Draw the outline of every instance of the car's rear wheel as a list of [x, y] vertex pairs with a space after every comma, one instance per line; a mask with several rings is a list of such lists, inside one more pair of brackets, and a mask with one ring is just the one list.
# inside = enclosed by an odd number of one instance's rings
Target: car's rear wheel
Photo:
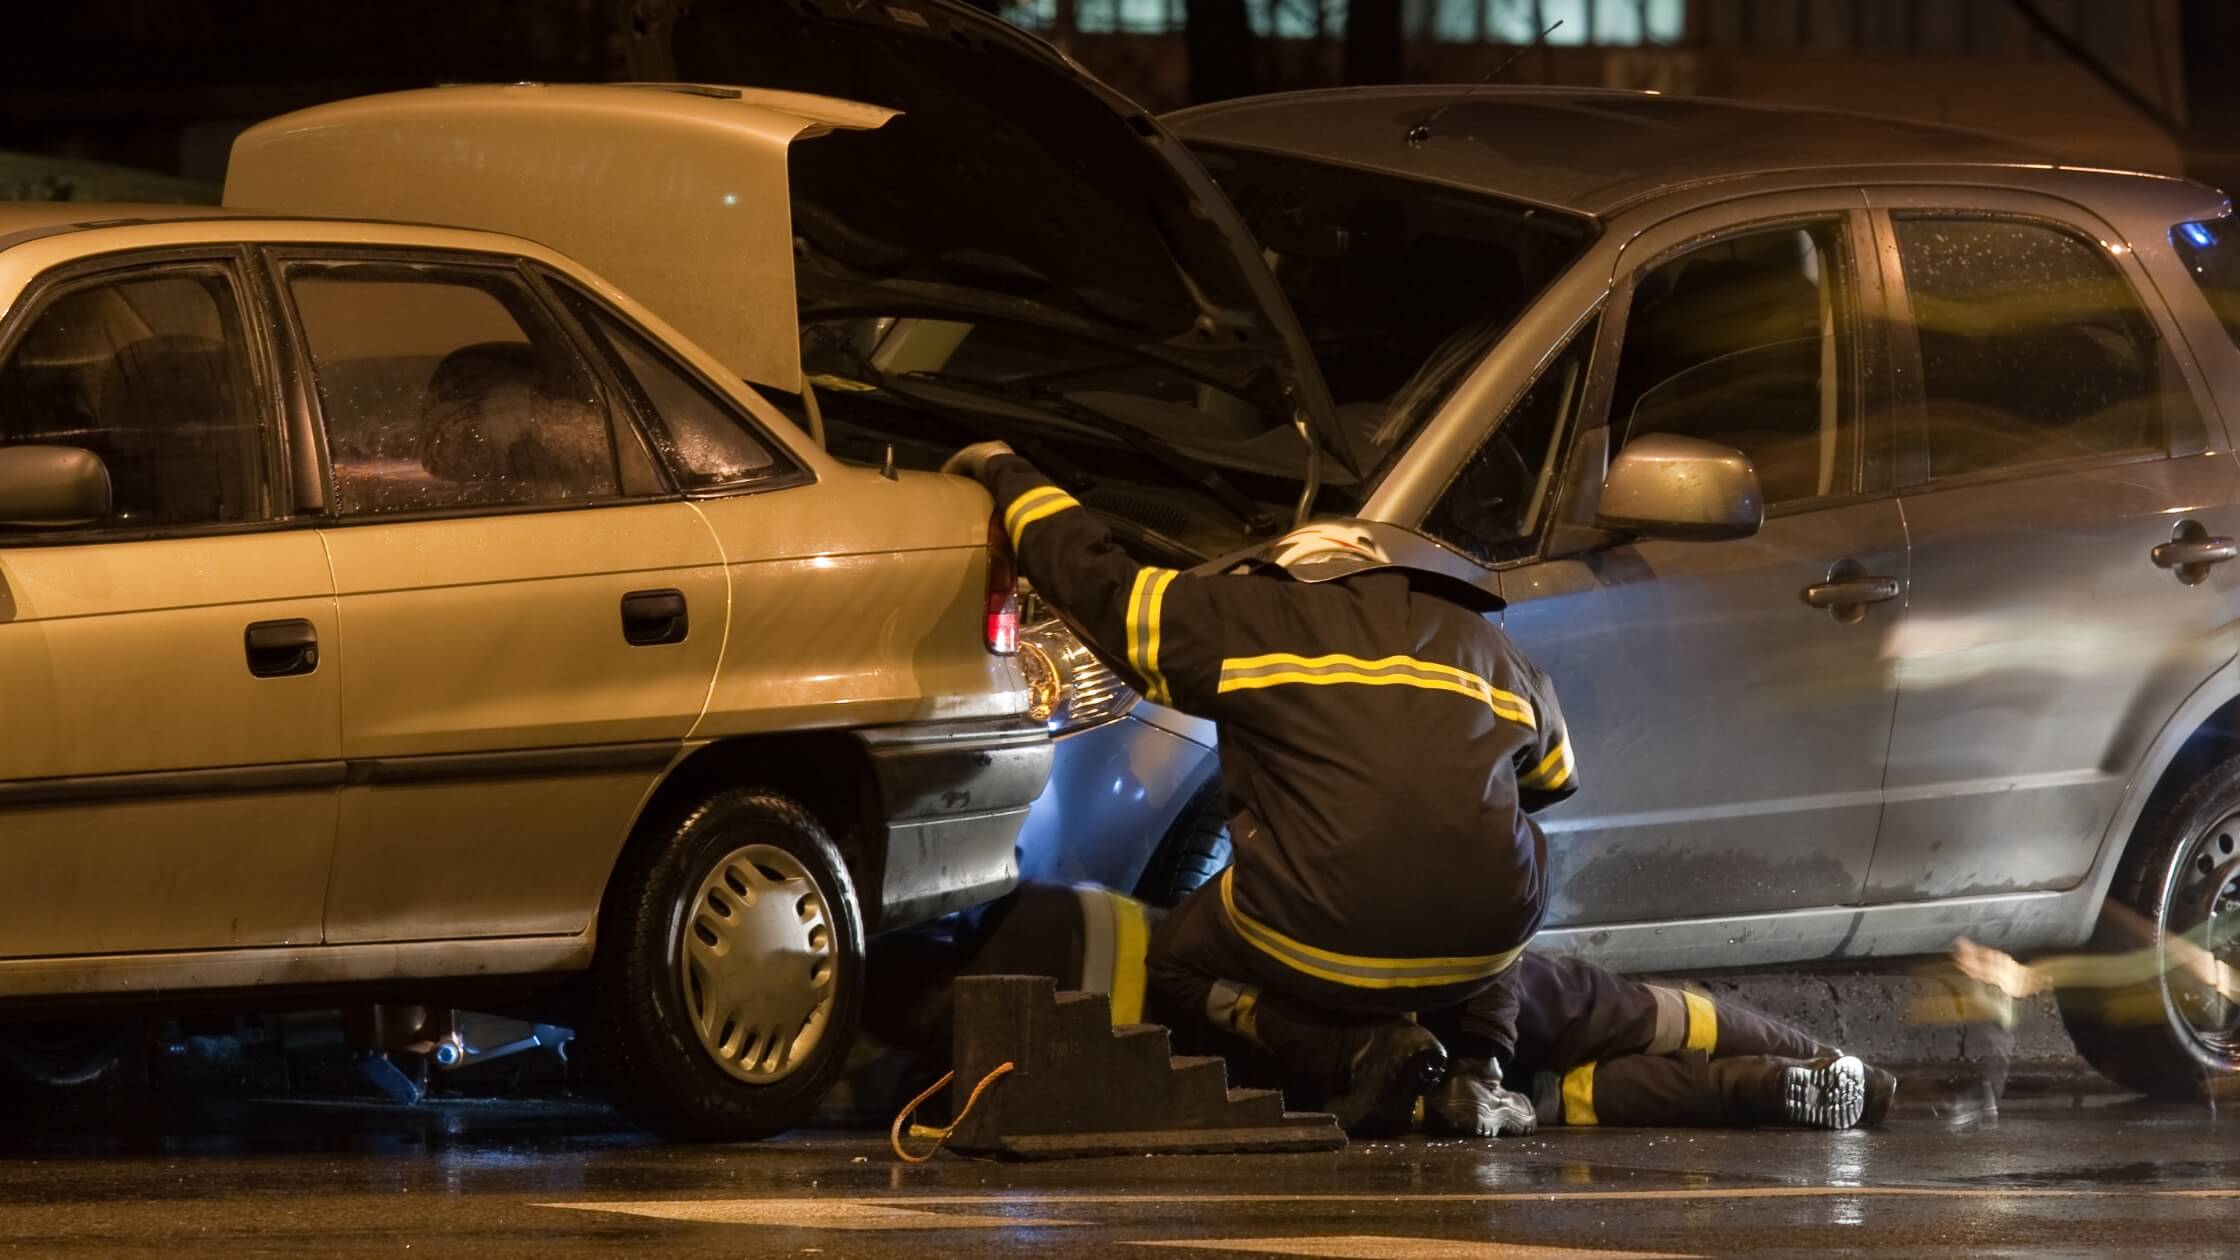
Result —
[[1219, 793], [1200, 799], [1174, 824], [1137, 885], [1137, 895], [1151, 905], [1170, 909], [1225, 869], [1233, 859], [1233, 847]]
[[82, 1019], [34, 1022], [0, 1026], [0, 1079], [45, 1090], [84, 1090], [103, 1085], [124, 1076], [136, 1057], [146, 1052], [150, 1034], [148, 1022], [137, 1019]]
[[[2156, 965], [2144, 970], [2123, 967], [2114, 987], [2074, 986], [2060, 993], [2064, 1019], [2081, 1054], [2097, 1069], [2120, 1084], [2157, 1097], [2193, 1098], [2240, 1078], [2240, 1002], [2217, 987], [2217, 967], [2240, 967], [2240, 756], [2213, 767], [2167, 806], [2152, 806], [2137, 828], [2119, 869], [2093, 945], [2110, 956], [2155, 951]], [[2194, 945], [2209, 945], [2207, 958]]]
[[611, 1100], [624, 1116], [656, 1134], [678, 1140], [752, 1140], [779, 1134], [804, 1121], [839, 1076], [857, 1028], [863, 989], [865, 946], [860, 912], [846, 866], [825, 830], [803, 806], [775, 791], [727, 790], [650, 820], [618, 875], [601, 914], [585, 1046]]

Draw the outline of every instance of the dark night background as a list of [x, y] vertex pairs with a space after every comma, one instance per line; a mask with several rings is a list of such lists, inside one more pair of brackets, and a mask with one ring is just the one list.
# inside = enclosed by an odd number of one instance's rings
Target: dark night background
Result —
[[[2227, 0], [982, 0], [1054, 41], [1111, 83], [1157, 109], [1243, 93], [1346, 83], [1479, 80], [1555, 21], [1563, 25], [1502, 72], [1503, 81], [1587, 84], [1768, 100], [1918, 117], [2014, 134], [2092, 163], [2185, 173], [2229, 187], [2239, 175], [2240, 87], [2226, 52], [2240, 36], [2240, 5]], [[16, 6], [0, 79], [0, 197], [195, 197], [212, 195], [233, 136], [251, 122], [322, 100], [449, 81], [652, 79], [677, 77], [680, 45], [700, 77], [749, 78], [757, 50], [711, 46], [693, 34], [710, 9], [780, 0], [103, 0], [36, 2]]]

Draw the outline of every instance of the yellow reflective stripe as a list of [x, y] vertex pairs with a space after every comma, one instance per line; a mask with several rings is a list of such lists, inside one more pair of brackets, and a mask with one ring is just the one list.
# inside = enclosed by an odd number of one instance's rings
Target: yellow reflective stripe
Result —
[[1176, 570], [1157, 569], [1146, 597], [1148, 626], [1147, 633], [1148, 644], [1145, 665], [1145, 676], [1152, 689], [1151, 697], [1155, 703], [1171, 704], [1171, 693], [1160, 667], [1159, 659], [1161, 646], [1163, 601], [1167, 588], [1179, 574]]
[[1172, 703], [1169, 689], [1159, 667], [1158, 659], [1161, 640], [1161, 615], [1165, 590], [1179, 574], [1175, 570], [1151, 567], [1138, 569], [1127, 603], [1125, 623], [1126, 655], [1129, 664], [1146, 683], [1146, 699], [1159, 704]]
[[1029, 525], [1065, 510], [1080, 507], [1078, 501], [1062, 492], [1056, 492], [1054, 497], [1046, 498], [1023, 512], [1017, 512], [1017, 503], [1014, 504], [1014, 514], [1008, 529], [1015, 549], [1023, 546], [1023, 535]]
[[1347, 955], [1307, 945], [1257, 921], [1236, 906], [1233, 890], [1233, 866], [1221, 874], [1220, 889], [1223, 907], [1231, 922], [1246, 942], [1292, 970], [1349, 987], [1377, 989], [1432, 987], [1475, 982], [1501, 974], [1523, 954], [1522, 946], [1495, 955], [1410, 958], [1387, 958]]
[[1593, 1097], [1593, 1088], [1596, 1064], [1590, 1061], [1573, 1069], [1564, 1076], [1561, 1087], [1562, 1107], [1564, 1124], [1574, 1126], [1592, 1126], [1598, 1123]]
[[1571, 777], [1573, 766], [1568, 740], [1559, 738], [1555, 746], [1536, 767], [1519, 780], [1522, 785], [1530, 788], [1551, 790], [1562, 787]]
[[1114, 940], [1111, 979], [1109, 992], [1112, 1020], [1115, 1025], [1134, 1024], [1142, 1021], [1146, 986], [1146, 963], [1149, 928], [1144, 906], [1133, 899], [1117, 894], [1109, 894], [1113, 911]]
[[1354, 673], [1279, 673], [1245, 678], [1221, 680], [1218, 690], [1223, 693], [1291, 684], [1318, 685], [1364, 685], [1373, 686], [1396, 685], [1460, 694], [1485, 703], [1496, 715], [1527, 726], [1533, 723], [1528, 711], [1504, 707], [1475, 689], [1459, 683], [1401, 675], [1370, 675]]
[[[1251, 657], [1224, 659], [1219, 691], [1223, 693], [1289, 684], [1405, 685], [1465, 695], [1486, 703], [1497, 715], [1536, 729], [1536, 722], [1529, 700], [1496, 687], [1480, 675], [1446, 664], [1403, 655], [1369, 659], [1343, 654], [1326, 654], [1312, 657], [1289, 653], [1272, 653]], [[1417, 674], [1376, 672], [1396, 669], [1415, 670]], [[1254, 674], [1250, 671], [1270, 669], [1275, 672]]]
[[1715, 1051], [1717, 1039], [1717, 1021], [1714, 1003], [1702, 994], [1684, 989], [1681, 994], [1687, 1010], [1687, 1033], [1684, 1049], [1709, 1054]]
[[1015, 534], [1014, 523], [1021, 514], [1039, 503], [1047, 502], [1054, 498], [1065, 497], [1065, 492], [1056, 486], [1044, 485], [1029, 490], [1022, 494], [1005, 510], [1004, 521], [1006, 532]]

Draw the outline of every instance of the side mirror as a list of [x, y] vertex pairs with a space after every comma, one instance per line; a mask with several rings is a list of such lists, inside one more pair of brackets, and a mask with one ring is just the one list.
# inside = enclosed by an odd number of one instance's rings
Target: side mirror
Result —
[[100, 456], [81, 448], [51, 445], [0, 446], [0, 525], [33, 528], [57, 528], [90, 524], [105, 518], [111, 510], [112, 493], [109, 473]]
[[1763, 522], [1763, 504], [1755, 468], [1741, 451], [1697, 439], [1656, 433], [1627, 444], [1611, 464], [1600, 494], [1595, 524], [1601, 528], [1651, 537], [1705, 541], [1746, 537], [1758, 531]]

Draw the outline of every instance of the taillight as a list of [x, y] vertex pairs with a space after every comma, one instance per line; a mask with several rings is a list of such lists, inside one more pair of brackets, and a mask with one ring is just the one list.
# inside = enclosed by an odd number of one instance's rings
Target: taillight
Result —
[[989, 525], [984, 637], [987, 650], [996, 655], [1014, 655], [1018, 651], [1020, 614], [1015, 560], [999, 517], [991, 517]]

